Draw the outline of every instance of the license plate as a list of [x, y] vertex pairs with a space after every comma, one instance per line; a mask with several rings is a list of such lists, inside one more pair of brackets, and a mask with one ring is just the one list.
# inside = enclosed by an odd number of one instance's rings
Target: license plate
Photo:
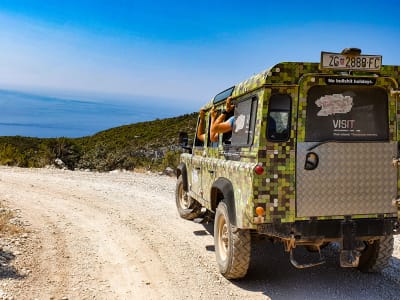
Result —
[[347, 70], [377, 71], [379, 71], [382, 65], [382, 56], [378, 55], [346, 55], [335, 53], [321, 52], [321, 68], [324, 69]]

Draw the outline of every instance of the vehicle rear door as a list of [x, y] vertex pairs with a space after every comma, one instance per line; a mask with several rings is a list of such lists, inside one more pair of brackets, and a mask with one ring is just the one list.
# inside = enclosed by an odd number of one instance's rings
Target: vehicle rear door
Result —
[[390, 90], [396, 88], [397, 82], [387, 77], [362, 76], [364, 77], [316, 75], [304, 75], [300, 82], [299, 93], [299, 109], [296, 158], [296, 217], [359, 215], [395, 213], [396, 209], [391, 202], [397, 195], [397, 171], [392, 164], [393, 158], [397, 156], [398, 147], [396, 129], [396, 100], [390, 94]]

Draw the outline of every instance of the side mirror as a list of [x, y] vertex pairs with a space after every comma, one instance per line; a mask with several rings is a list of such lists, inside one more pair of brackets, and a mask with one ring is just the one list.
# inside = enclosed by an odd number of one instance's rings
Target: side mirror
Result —
[[182, 148], [188, 151], [190, 152], [188, 153], [192, 153], [192, 146], [191, 148], [188, 144], [188, 134], [185, 132], [180, 132], [179, 135], [179, 143]]
[[182, 147], [186, 147], [188, 144], [188, 134], [185, 132], [180, 132], [179, 135], [179, 143]]

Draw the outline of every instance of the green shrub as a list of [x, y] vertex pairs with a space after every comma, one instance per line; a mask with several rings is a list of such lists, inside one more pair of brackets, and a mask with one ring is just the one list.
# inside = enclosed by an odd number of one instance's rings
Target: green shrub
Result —
[[108, 171], [116, 169], [134, 170], [136, 168], [141, 168], [149, 170], [161, 170], [167, 167], [176, 168], [179, 161], [179, 151], [165, 150], [178, 145], [179, 132], [184, 131], [192, 135], [195, 130], [197, 119], [197, 112], [177, 117], [139, 123], [117, 127], [100, 132], [92, 136], [73, 139], [63, 137], [46, 139], [16, 136], [12, 137], [0, 137], [0, 164], [24, 167], [42, 167], [53, 164], [56, 158], [60, 158], [69, 169], [88, 169], [102, 171]]

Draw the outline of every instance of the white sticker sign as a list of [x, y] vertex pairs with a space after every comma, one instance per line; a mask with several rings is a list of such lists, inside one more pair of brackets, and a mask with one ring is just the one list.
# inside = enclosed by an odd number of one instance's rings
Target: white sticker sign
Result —
[[326, 95], [316, 100], [315, 104], [322, 109], [317, 113], [317, 116], [327, 116], [337, 114], [344, 114], [350, 112], [352, 108], [353, 104], [353, 99], [351, 96], [347, 96], [340, 94], [333, 94], [331, 95]]
[[245, 126], [245, 116], [242, 114], [238, 116], [235, 121], [235, 131], [234, 129], [235, 133], [236, 133], [242, 130]]

